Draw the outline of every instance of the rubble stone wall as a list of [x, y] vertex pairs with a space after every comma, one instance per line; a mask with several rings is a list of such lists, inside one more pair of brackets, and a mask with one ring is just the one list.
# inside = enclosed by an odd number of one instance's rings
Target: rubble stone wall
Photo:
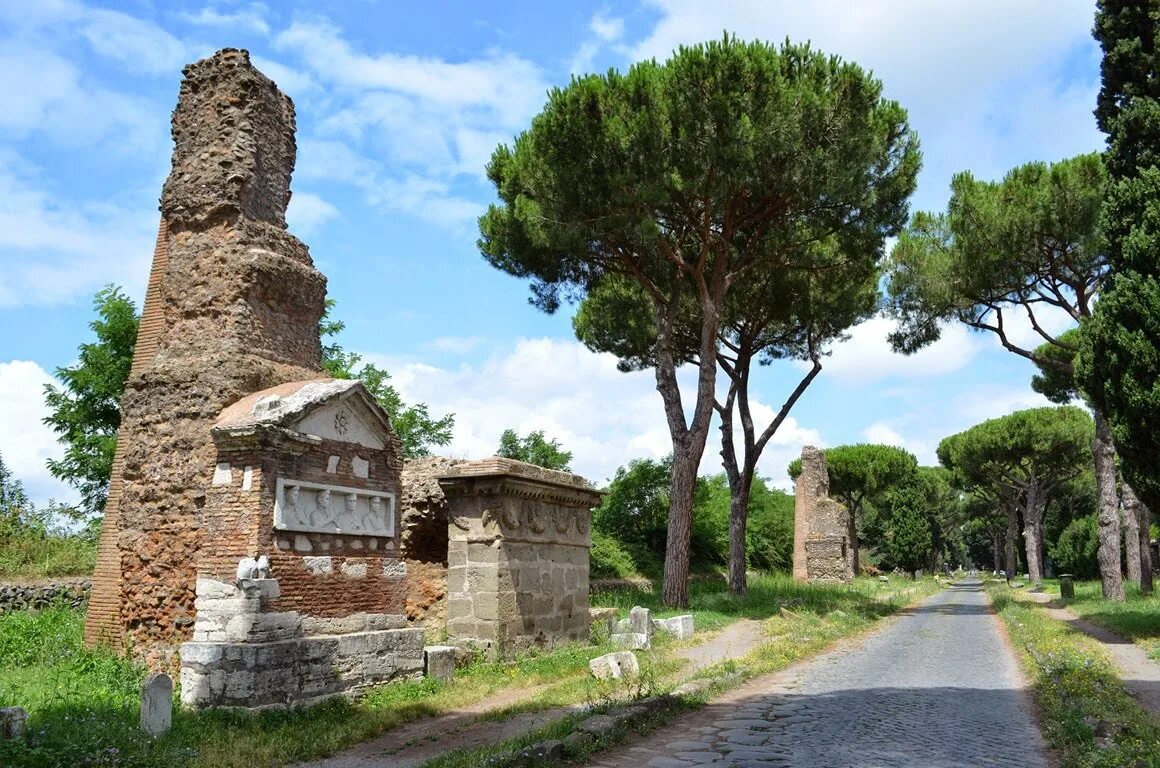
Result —
[[811, 446], [805, 446], [802, 451], [801, 470], [795, 485], [795, 511], [793, 577], [800, 581], [849, 581], [852, 577], [849, 561], [848, 512], [841, 503], [828, 497], [829, 481], [824, 452]]

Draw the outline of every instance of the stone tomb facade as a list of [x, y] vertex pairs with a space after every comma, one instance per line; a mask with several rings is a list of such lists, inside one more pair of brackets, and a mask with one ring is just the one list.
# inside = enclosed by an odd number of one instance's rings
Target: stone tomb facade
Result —
[[202, 517], [204, 541], [197, 581], [193, 640], [181, 646], [182, 702], [190, 706], [277, 706], [302, 704], [385, 681], [422, 675], [423, 635], [421, 628], [408, 628], [405, 610], [407, 570], [401, 558], [396, 533], [396, 504], [400, 494], [401, 446], [384, 412], [359, 381], [312, 380], [281, 385], [247, 396], [224, 410], [211, 430], [218, 456]]
[[438, 479], [448, 504], [447, 632], [454, 644], [481, 646], [493, 656], [506, 657], [530, 648], [542, 648], [589, 638], [589, 577], [590, 511], [602, 498], [581, 476], [546, 469], [510, 459], [494, 458], [457, 465]]
[[801, 581], [847, 582], [853, 579], [849, 554], [849, 513], [843, 504], [828, 497], [829, 481], [824, 452], [811, 446], [805, 446], [802, 451], [801, 470], [795, 485], [795, 527], [793, 569], [794, 579]]

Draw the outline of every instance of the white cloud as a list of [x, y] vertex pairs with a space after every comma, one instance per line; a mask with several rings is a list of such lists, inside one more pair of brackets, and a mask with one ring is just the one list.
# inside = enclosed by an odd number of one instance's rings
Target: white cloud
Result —
[[[847, 340], [836, 345], [831, 355], [823, 360], [822, 375], [854, 383], [865, 383], [892, 377], [935, 377], [956, 371], [966, 366], [982, 347], [979, 341], [961, 324], [949, 324], [944, 328], [940, 340], [911, 355], [904, 355], [893, 352], [886, 338], [895, 326], [894, 321], [884, 316], [877, 316], [852, 328]], [[808, 368], [808, 364], [798, 361], [799, 368]]]
[[924, 440], [909, 439], [905, 437], [884, 421], [876, 421], [862, 431], [862, 438], [869, 443], [895, 446], [906, 450], [915, 455], [921, 465], [934, 465], [939, 463], [934, 449], [930, 443]]
[[41, 421], [49, 412], [44, 402], [43, 389], [46, 384], [56, 384], [55, 380], [35, 362], [15, 360], [0, 363], [0, 403], [5, 404], [0, 410], [0, 452], [6, 465], [15, 477], [23, 482], [26, 491], [34, 504], [42, 504], [52, 497], [59, 501], [76, 502], [76, 494], [49, 474], [45, 462], [50, 458], [59, 458], [62, 451], [54, 433]]
[[269, 34], [270, 28], [265, 18], [268, 9], [263, 4], [252, 4], [245, 9], [231, 12], [223, 12], [211, 7], [202, 8], [197, 14], [187, 13], [181, 14], [181, 18], [194, 25], [231, 29], [244, 29], [264, 36]]
[[272, 80], [283, 92], [296, 99], [320, 87], [316, 80], [308, 74], [271, 59], [251, 53], [251, 62], [256, 68]]
[[286, 216], [290, 229], [300, 236], [308, 236], [317, 232], [326, 222], [340, 217], [340, 213], [337, 208], [319, 196], [308, 192], [294, 192], [287, 209]]
[[191, 58], [191, 49], [176, 37], [154, 24], [117, 11], [87, 9], [81, 33], [96, 53], [120, 62], [130, 71], [148, 74], [176, 74]]
[[84, 203], [77, 205], [54, 201], [54, 196], [36, 186], [36, 182], [13, 156], [0, 154], [0, 306], [63, 303], [92, 292], [110, 281], [124, 285], [133, 293], [147, 274], [157, 219], [137, 211], [127, 211], [107, 203]]
[[590, 36], [578, 48], [569, 65], [569, 72], [576, 75], [585, 74], [590, 70], [597, 55], [607, 47], [619, 53], [626, 54], [628, 50], [621, 42], [625, 27], [623, 18], [606, 16], [602, 11], [593, 17], [589, 25]]

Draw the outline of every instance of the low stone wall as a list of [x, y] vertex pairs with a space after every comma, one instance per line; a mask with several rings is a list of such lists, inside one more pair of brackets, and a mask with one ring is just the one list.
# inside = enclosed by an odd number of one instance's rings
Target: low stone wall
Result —
[[92, 585], [91, 579], [70, 581], [59, 581], [31, 584], [0, 584], [0, 613], [15, 610], [40, 609], [61, 602], [73, 608], [80, 608], [87, 604]]
[[181, 645], [181, 698], [184, 705], [196, 708], [230, 706], [253, 708], [299, 706], [393, 680], [419, 678], [423, 671], [424, 632], [419, 628], [409, 628], [403, 615], [359, 614], [338, 618], [307, 617], [292, 611], [268, 611], [279, 595], [276, 579], [243, 580], [236, 585], [201, 577], [197, 584], [197, 618], [194, 628], [194, 641]]

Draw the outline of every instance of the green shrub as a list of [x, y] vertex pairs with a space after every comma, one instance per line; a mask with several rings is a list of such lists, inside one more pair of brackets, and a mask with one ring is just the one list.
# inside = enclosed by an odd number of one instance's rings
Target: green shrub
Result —
[[0, 578], [13, 577], [53, 577], [83, 575], [91, 574], [95, 566], [96, 542], [86, 535], [57, 535], [28, 530], [0, 537]]
[[1079, 578], [1096, 578], [1099, 574], [1097, 555], [1098, 543], [1098, 522], [1095, 514], [1074, 519], [1061, 533], [1055, 545], [1049, 547], [1049, 553], [1059, 573], [1070, 573]]
[[592, 533], [590, 555], [590, 575], [595, 578], [629, 578], [639, 575], [636, 565], [632, 557], [616, 539], [609, 535], [594, 529]]

